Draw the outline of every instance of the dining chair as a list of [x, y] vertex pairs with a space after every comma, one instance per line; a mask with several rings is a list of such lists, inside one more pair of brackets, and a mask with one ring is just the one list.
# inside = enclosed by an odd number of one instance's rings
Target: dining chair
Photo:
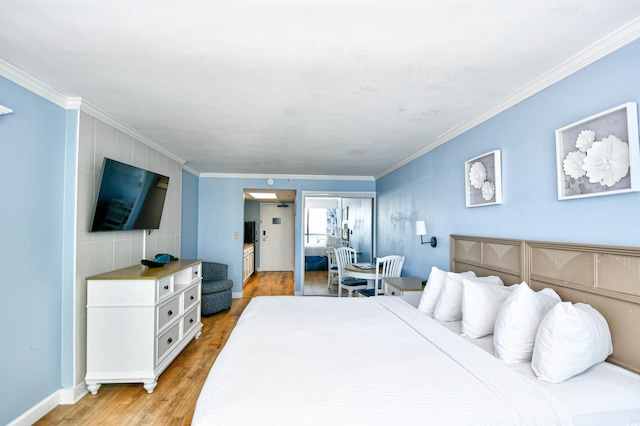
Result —
[[358, 289], [358, 295], [367, 296], [376, 296], [384, 293], [384, 288], [383, 279], [390, 277], [400, 277], [405, 258], [404, 256], [394, 255], [391, 255], [376, 259], [376, 272], [374, 284], [374, 288], [364, 289]]
[[330, 247], [327, 251], [328, 265], [328, 277], [327, 286], [329, 289], [332, 283], [338, 276], [338, 267], [336, 261], [336, 256], [335, 252], [334, 247]]
[[349, 297], [353, 296], [353, 291], [361, 289], [366, 289], [368, 280], [350, 277], [346, 274], [344, 268], [357, 262], [357, 253], [355, 249], [348, 247], [339, 247], [334, 249], [336, 257], [336, 261], [338, 269], [338, 297], [342, 296], [343, 289], [347, 289]]

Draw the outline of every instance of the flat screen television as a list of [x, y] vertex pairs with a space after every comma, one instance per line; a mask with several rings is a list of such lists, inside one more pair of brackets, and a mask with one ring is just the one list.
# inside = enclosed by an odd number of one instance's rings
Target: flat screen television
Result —
[[169, 177], [110, 159], [105, 157], [102, 170], [98, 192], [95, 203], [90, 232], [122, 230], [144, 230], [159, 229], [164, 204], [168, 187]]

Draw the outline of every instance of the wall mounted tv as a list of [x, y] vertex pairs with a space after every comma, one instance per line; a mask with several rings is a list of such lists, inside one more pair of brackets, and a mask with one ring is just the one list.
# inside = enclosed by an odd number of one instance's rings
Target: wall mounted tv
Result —
[[90, 232], [121, 230], [144, 230], [159, 229], [161, 217], [169, 182], [169, 177], [110, 159], [105, 157], [103, 164], [101, 179], [90, 228]]

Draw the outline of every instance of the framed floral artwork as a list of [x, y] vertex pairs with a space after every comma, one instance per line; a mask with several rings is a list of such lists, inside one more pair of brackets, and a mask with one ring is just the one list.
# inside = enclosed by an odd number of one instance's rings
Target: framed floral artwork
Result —
[[474, 207], [501, 204], [502, 200], [501, 175], [501, 156], [499, 150], [495, 150], [469, 160], [465, 162], [466, 202], [466, 207]]
[[558, 193], [559, 200], [615, 194], [640, 190], [640, 173], [638, 169], [640, 162], [638, 131], [637, 103], [627, 103], [556, 130], [556, 138]]

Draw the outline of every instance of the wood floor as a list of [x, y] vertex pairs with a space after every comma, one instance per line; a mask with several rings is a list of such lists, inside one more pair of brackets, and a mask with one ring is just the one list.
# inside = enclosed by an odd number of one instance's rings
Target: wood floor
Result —
[[[322, 270], [320, 271], [305, 271], [304, 280], [304, 296], [310, 296], [308, 295], [316, 296], [321, 295], [325, 296], [330, 295], [338, 295], [337, 277], [329, 287], [327, 284], [327, 270]], [[347, 292], [343, 291], [346, 296]]]
[[42, 418], [36, 425], [190, 425], [197, 398], [211, 366], [227, 340], [240, 315], [252, 297], [263, 295], [294, 295], [294, 283], [293, 272], [259, 272], [244, 286], [244, 299], [233, 299], [231, 309], [203, 318], [203, 331], [200, 339], [192, 341], [159, 378], [157, 386], [152, 394], [148, 394], [141, 384], [110, 384], [102, 386], [97, 395], [88, 394], [76, 404], [59, 406]]

